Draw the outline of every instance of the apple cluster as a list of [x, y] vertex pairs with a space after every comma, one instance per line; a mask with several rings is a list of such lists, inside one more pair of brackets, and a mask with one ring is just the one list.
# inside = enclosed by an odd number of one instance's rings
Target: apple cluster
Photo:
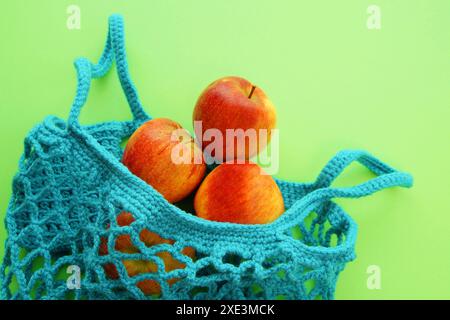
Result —
[[[254, 135], [255, 141], [241, 140], [235, 135], [225, 140], [222, 149], [208, 155], [221, 163], [208, 174], [204, 152], [213, 141], [204, 140], [200, 142], [192, 137], [189, 132], [170, 119], [159, 118], [148, 121], [138, 128], [129, 139], [123, 154], [122, 162], [131, 172], [153, 187], [169, 202], [175, 204], [193, 194], [193, 206], [197, 217], [215, 221], [248, 224], [263, 224], [272, 222], [285, 211], [282, 195], [274, 179], [249, 159], [265, 148], [270, 139], [270, 134], [266, 135], [267, 139], [260, 139], [261, 135]], [[209, 130], [216, 130], [226, 137], [229, 130], [249, 130], [271, 132], [276, 126], [276, 111], [274, 106], [262, 90], [247, 80], [239, 77], [226, 77], [212, 82], [201, 94], [195, 106], [193, 114], [193, 123], [201, 123], [200, 130], [195, 136], [203, 135]], [[153, 261], [122, 261], [129, 276], [156, 271]], [[174, 243], [169, 239], [164, 239], [149, 230], [143, 230], [139, 238], [148, 246], [164, 243]], [[129, 234], [116, 237], [115, 249], [121, 252], [131, 253], [138, 252], [131, 242]], [[162, 252], [160, 257], [165, 263], [166, 272], [185, 267], [182, 263], [176, 260], [167, 252]], [[159, 284], [152, 280], [146, 280], [136, 284], [146, 294], [157, 294], [161, 291]], [[122, 212], [116, 219], [120, 226], [130, 225], [134, 220], [132, 213]], [[115, 265], [109, 264], [104, 266], [106, 274], [112, 279], [117, 279], [118, 275]], [[102, 239], [100, 255], [108, 254], [106, 239]], [[196, 251], [192, 248], [184, 248], [182, 253], [194, 258]], [[183, 161], [174, 161], [174, 151], [183, 158]], [[171, 279], [170, 285], [178, 279]]]

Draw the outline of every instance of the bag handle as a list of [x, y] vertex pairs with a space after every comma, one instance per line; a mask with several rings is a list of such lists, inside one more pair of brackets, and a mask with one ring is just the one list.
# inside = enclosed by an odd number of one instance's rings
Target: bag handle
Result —
[[124, 27], [123, 18], [117, 14], [109, 16], [109, 24], [107, 40], [102, 54], [97, 64], [93, 64], [87, 58], [79, 58], [75, 60], [74, 64], [77, 71], [77, 88], [76, 95], [70, 113], [68, 122], [69, 126], [79, 126], [78, 119], [82, 108], [85, 104], [87, 99], [92, 79], [103, 77], [111, 68], [115, 58], [118, 76], [132, 113], [135, 122], [144, 121], [150, 119], [144, 110], [138, 96], [137, 90], [132, 81], [129, 74], [124, 41]]
[[404, 186], [401, 182], [407, 183], [409, 187], [412, 182], [412, 177], [408, 174], [402, 173], [393, 168], [369, 154], [368, 152], [360, 150], [344, 150], [337, 153], [325, 166], [320, 173], [314, 184], [317, 188], [329, 187], [334, 180], [349, 166], [354, 162], [358, 162], [367, 168], [378, 176], [383, 176], [386, 178], [389, 174], [389, 181], [392, 177], [396, 178], [400, 178], [399, 182]]
[[[324, 167], [314, 184], [317, 190], [310, 194], [320, 202], [326, 201], [335, 198], [356, 198], [369, 195], [381, 190], [394, 186], [407, 187], [411, 187], [413, 183], [413, 179], [411, 175], [407, 173], [400, 172], [374, 157], [367, 152], [356, 150], [345, 150], [336, 154]], [[341, 172], [356, 160], [378, 176], [363, 183], [350, 187], [330, 187], [331, 183], [339, 176]]]
[[[281, 223], [287, 222], [290, 225], [294, 225], [304, 218], [302, 214], [309, 214], [309, 212], [314, 210], [320, 205], [334, 198], [357, 198], [370, 195], [387, 188], [397, 186], [409, 188], [413, 183], [413, 177], [409, 174], [398, 171], [364, 151], [354, 150], [344, 150], [336, 154], [325, 166], [314, 183], [310, 184], [313, 191], [292, 206], [292, 210], [287, 211], [292, 213], [301, 212], [301, 216], [293, 216], [284, 214], [280, 217]], [[330, 187], [331, 183], [337, 178], [342, 171], [355, 161], [360, 163], [377, 175], [376, 177], [357, 185], [349, 187]], [[298, 206], [300, 208], [293, 208]]]

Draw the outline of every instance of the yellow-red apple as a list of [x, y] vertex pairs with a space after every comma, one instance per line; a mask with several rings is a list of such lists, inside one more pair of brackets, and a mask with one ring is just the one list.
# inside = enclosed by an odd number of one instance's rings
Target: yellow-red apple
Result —
[[[126, 269], [128, 276], [132, 277], [144, 273], [154, 273], [158, 271], [158, 267], [153, 261], [135, 260], [123, 260], [122, 262]], [[170, 239], [164, 239], [157, 234], [146, 229], [140, 231], [140, 240], [148, 247], [154, 246], [160, 244], [172, 244], [175, 242]], [[138, 253], [139, 251], [133, 244], [129, 234], [118, 235], [115, 242], [115, 250], [124, 253]], [[168, 251], [162, 251], [155, 254], [162, 259], [164, 263], [165, 271], [167, 272], [179, 269], [185, 268], [185, 264], [176, 259]], [[137, 287], [146, 295], [154, 295], [160, 294], [161, 290], [160, 282], [154, 280], [144, 280], [137, 283]], [[117, 217], [117, 222], [119, 226], [126, 226], [131, 224], [135, 219], [129, 212], [122, 212]], [[112, 279], [118, 279], [119, 275], [115, 264], [107, 264], [103, 266], [107, 276]], [[107, 242], [107, 238], [102, 238], [99, 249], [99, 254], [104, 255], [108, 254]], [[195, 255], [195, 250], [191, 247], [184, 247], [181, 253], [193, 259]], [[176, 278], [167, 280], [169, 286], [180, 280]]]
[[[276, 122], [276, 111], [274, 106], [262, 89], [245, 79], [238, 77], [226, 77], [215, 81], [208, 86], [200, 96], [196, 104], [193, 114], [193, 119], [197, 137], [202, 134], [202, 148], [204, 149], [214, 140], [208, 138], [204, 140], [203, 136], [208, 129], [216, 129], [220, 131], [223, 138], [223, 142], [221, 155], [216, 154], [215, 150], [211, 151], [211, 156], [219, 161], [224, 161], [238, 159], [248, 159], [255, 155], [264, 149], [270, 140], [271, 134], [271, 130], [275, 128]], [[227, 129], [237, 131], [239, 128], [242, 132], [250, 134], [243, 136], [245, 141], [240, 142], [236, 136], [229, 136], [227, 140]], [[265, 130], [267, 138], [261, 139], [260, 136], [261, 130]], [[197, 129], [196, 122], [201, 121], [201, 130]], [[257, 134], [252, 136], [252, 132]]]
[[145, 181], [164, 196], [166, 200], [172, 203], [179, 201], [186, 197], [195, 190], [202, 180], [205, 174], [206, 168], [200, 148], [195, 142], [188, 132], [177, 123], [168, 119], [160, 118], [151, 120], [145, 123], [136, 130], [130, 138], [125, 148], [122, 160], [124, 164], [131, 172]]
[[282, 195], [276, 183], [272, 177], [263, 173], [262, 169], [256, 164], [249, 162], [244, 164], [230, 163], [224, 163], [215, 168], [204, 180], [200, 186], [194, 198], [194, 206], [197, 216], [205, 219], [224, 222], [229, 222], [245, 224], [263, 224], [272, 222], [284, 212], [284, 203]]

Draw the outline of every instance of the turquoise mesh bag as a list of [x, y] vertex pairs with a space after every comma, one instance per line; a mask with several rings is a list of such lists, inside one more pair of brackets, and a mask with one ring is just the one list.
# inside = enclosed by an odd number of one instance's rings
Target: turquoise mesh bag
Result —
[[[355, 258], [356, 224], [333, 199], [362, 197], [392, 186], [411, 187], [413, 178], [408, 174], [399, 172], [363, 151], [341, 151], [327, 163], [314, 183], [298, 183], [276, 180], [284, 197], [286, 212], [272, 223], [264, 225], [244, 225], [203, 220], [169, 203], [149, 185], [132, 174], [120, 161], [122, 153], [121, 141], [132, 134], [137, 127], [150, 118], [143, 110], [134, 86], [129, 77], [124, 47], [123, 24], [121, 16], [110, 16], [108, 37], [105, 49], [98, 63], [94, 65], [82, 57], [75, 61], [78, 83], [76, 96], [67, 122], [55, 117], [49, 117], [32, 129], [26, 138], [18, 172], [13, 181], [13, 193], [7, 212], [5, 222], [8, 235], [6, 242], [4, 259], [0, 270], [1, 298], [6, 299], [214, 299], [333, 299], [337, 277], [347, 263]], [[112, 66], [115, 59], [119, 78], [134, 117], [130, 122], [110, 122], [87, 126], [79, 125], [78, 117], [88, 95], [91, 79], [104, 76]], [[376, 178], [352, 187], [332, 187], [331, 183], [349, 165], [356, 160], [376, 174]], [[153, 271], [129, 276], [124, 265], [126, 260], [147, 261], [154, 266]], [[69, 288], [65, 280], [67, 266], [79, 266], [81, 273], [80, 289]], [[115, 249], [115, 239], [121, 235], [129, 235], [137, 251], [125, 253]], [[148, 246], [141, 241], [140, 234], [145, 229], [171, 241]], [[144, 295], [137, 285], [144, 280], [159, 284], [159, 292], [152, 295]], [[168, 253], [184, 267], [167, 271], [161, 253]], [[121, 227], [115, 219], [122, 212], [132, 213], [135, 222]], [[112, 279], [104, 272], [107, 265], [116, 267], [117, 277]], [[185, 247], [192, 247], [196, 251], [193, 257], [181, 253]], [[108, 254], [100, 254], [99, 249], [103, 242], [108, 248]]]

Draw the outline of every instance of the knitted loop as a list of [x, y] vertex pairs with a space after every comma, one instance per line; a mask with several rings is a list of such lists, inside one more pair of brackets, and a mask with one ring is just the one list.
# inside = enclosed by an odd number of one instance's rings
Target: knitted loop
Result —
[[[394, 186], [411, 187], [413, 183], [413, 179], [411, 175], [407, 173], [400, 172], [384, 163], [371, 155], [367, 151], [353, 150], [344, 150], [337, 153], [324, 167], [316, 180], [311, 186], [312, 192], [302, 199], [302, 201], [294, 204], [295, 210], [290, 210], [281, 216], [274, 224], [281, 224], [294, 225], [305, 218], [305, 214], [312, 211], [334, 198], [357, 198], [370, 195], [381, 190]], [[330, 187], [331, 183], [338, 177], [340, 173], [354, 161], [358, 161], [378, 176], [358, 185], [349, 187]]]
[[[386, 188], [396, 186], [407, 187], [411, 187], [413, 183], [413, 177], [409, 174], [400, 172], [374, 157], [365, 151], [356, 150], [345, 150], [340, 152], [333, 158], [326, 165], [319, 175], [315, 183], [317, 189], [314, 194], [319, 202], [327, 201], [333, 198], [356, 198], [369, 195]], [[357, 161], [377, 175], [378, 176], [358, 185], [350, 187], [343, 187], [337, 188], [329, 187], [331, 183], [338, 177], [340, 173], [354, 161]], [[329, 188], [321, 189], [321, 187], [327, 187]]]
[[330, 188], [319, 189], [311, 194], [319, 202], [327, 201], [333, 198], [357, 198], [370, 195], [376, 192], [387, 188], [396, 186], [407, 187], [411, 187], [413, 182], [412, 176], [410, 174], [398, 172], [388, 173], [390, 174], [381, 175], [366, 182], [352, 187]]
[[352, 163], [356, 161], [360, 163], [376, 174], [379, 175], [391, 173], [395, 172], [396, 170], [372, 156], [365, 151], [357, 150], [342, 150], [334, 157], [328, 162], [319, 175], [316, 181], [316, 185], [319, 187], [326, 187], [330, 185], [339, 175], [342, 171]]
[[150, 118], [145, 112], [142, 106], [138, 96], [137, 90], [132, 82], [129, 74], [124, 42], [124, 33], [123, 18], [119, 15], [112, 15], [109, 19], [109, 24], [107, 40], [102, 54], [97, 64], [94, 64], [85, 58], [80, 58], [76, 60], [74, 64], [77, 71], [77, 81], [78, 79], [77, 92], [72, 107], [69, 118], [69, 126], [77, 126], [81, 109], [86, 102], [92, 79], [103, 77], [111, 68], [113, 60], [115, 59], [118, 76], [135, 121], [141, 122]]

